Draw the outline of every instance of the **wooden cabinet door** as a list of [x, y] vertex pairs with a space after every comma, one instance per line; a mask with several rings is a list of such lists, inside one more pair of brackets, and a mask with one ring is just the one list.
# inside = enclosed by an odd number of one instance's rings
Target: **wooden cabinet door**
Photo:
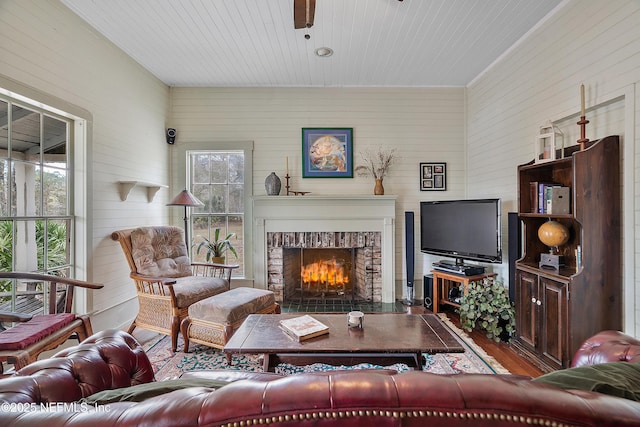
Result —
[[[547, 363], [560, 369], [570, 356], [567, 353], [568, 337], [567, 312], [568, 308], [567, 293], [567, 288], [568, 284], [560, 282], [541, 276], [539, 279], [539, 288], [541, 303], [539, 307], [540, 332], [539, 351], [545, 358]], [[588, 310], [588, 307], [584, 307], [583, 310]]]
[[516, 308], [516, 329], [517, 337], [521, 344], [528, 346], [533, 350], [537, 347], [537, 324], [536, 307], [538, 283], [538, 279], [537, 275], [517, 269], [516, 274]]

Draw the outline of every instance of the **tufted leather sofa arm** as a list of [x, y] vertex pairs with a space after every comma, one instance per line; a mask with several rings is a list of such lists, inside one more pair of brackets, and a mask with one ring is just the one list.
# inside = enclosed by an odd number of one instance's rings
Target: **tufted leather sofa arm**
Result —
[[154, 381], [154, 373], [150, 362], [139, 343], [130, 334], [117, 330], [109, 330], [94, 334], [79, 345], [59, 351], [49, 359], [40, 360], [21, 369], [12, 376], [0, 381], [0, 402], [25, 403], [73, 402], [99, 391], [130, 386]]
[[606, 330], [598, 333], [585, 341], [580, 347], [572, 359], [571, 367], [577, 367], [581, 366], [612, 362], [640, 362], [640, 341], [621, 332], [612, 330]]

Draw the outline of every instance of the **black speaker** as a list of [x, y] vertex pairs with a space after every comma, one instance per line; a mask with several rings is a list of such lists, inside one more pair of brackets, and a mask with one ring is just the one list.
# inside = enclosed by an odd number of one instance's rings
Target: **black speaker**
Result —
[[167, 143], [171, 145], [172, 145], [175, 143], [176, 133], [176, 129], [172, 128], [168, 128], [166, 133]]
[[509, 278], [509, 295], [511, 302], [515, 301], [515, 263], [522, 255], [522, 236], [521, 221], [519, 220], [517, 212], [508, 212], [508, 256]]
[[413, 302], [414, 292], [414, 272], [415, 268], [414, 251], [414, 211], [405, 211], [405, 247], [407, 291], [407, 303], [411, 304]]
[[430, 310], [433, 310], [433, 274], [424, 275], [423, 280], [423, 297], [424, 307]]

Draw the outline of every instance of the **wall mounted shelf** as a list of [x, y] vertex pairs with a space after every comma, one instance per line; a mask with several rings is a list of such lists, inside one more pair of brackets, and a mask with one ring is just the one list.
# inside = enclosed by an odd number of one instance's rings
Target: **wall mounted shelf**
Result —
[[137, 186], [142, 187], [146, 187], [147, 191], [147, 196], [148, 202], [152, 202], [157, 192], [162, 188], [168, 188], [168, 185], [159, 184], [140, 181], [119, 181], [118, 184], [120, 197], [122, 201], [126, 201], [130, 192], [133, 188]]

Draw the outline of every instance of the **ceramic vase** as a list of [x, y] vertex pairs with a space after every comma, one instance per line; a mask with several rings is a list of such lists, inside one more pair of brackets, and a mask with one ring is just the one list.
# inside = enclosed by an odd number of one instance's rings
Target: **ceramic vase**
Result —
[[384, 188], [382, 182], [384, 181], [381, 179], [377, 179], [375, 180], [374, 195], [384, 195]]
[[266, 195], [279, 195], [281, 188], [281, 181], [279, 177], [274, 172], [270, 172], [272, 173], [266, 177], [265, 182]]

